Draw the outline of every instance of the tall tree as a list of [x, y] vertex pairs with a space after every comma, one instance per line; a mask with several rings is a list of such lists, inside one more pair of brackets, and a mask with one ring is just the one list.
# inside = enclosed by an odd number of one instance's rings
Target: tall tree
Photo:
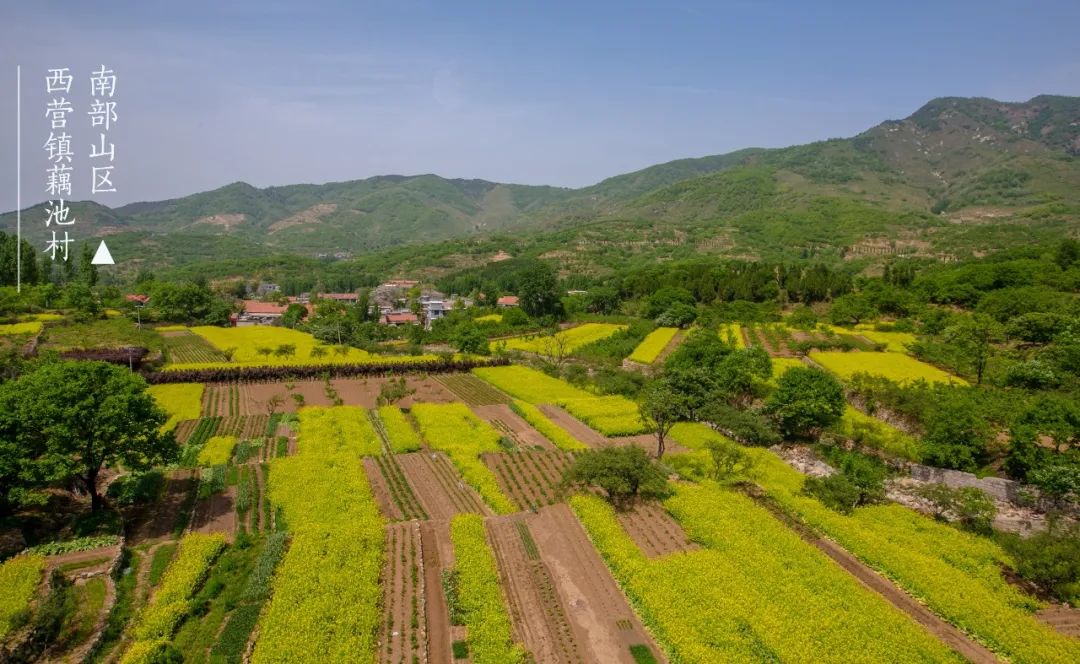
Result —
[[103, 501], [97, 487], [102, 468], [121, 464], [128, 469], [141, 469], [175, 460], [178, 449], [174, 436], [159, 432], [167, 417], [149, 393], [144, 379], [124, 368], [102, 362], [57, 362], [45, 364], [0, 388], [0, 440], [20, 446], [29, 459], [22, 476], [38, 484], [77, 482], [88, 492], [94, 512], [100, 510]]
[[1000, 324], [988, 315], [977, 313], [963, 319], [960, 323], [946, 331], [946, 338], [956, 345], [966, 357], [976, 376], [976, 383], [981, 385], [989, 360], [994, 352], [994, 344], [1000, 340], [1002, 333], [1002, 328]]
[[774, 416], [783, 434], [793, 437], [805, 437], [837, 421], [843, 413], [846, 403], [841, 385], [833, 376], [821, 370], [809, 367], [793, 367], [785, 372], [779, 379], [777, 388], [766, 401], [766, 412]]
[[531, 316], [541, 316], [556, 315], [560, 312], [561, 304], [560, 293], [557, 288], [557, 278], [555, 272], [546, 264], [537, 262], [525, 272], [522, 277], [519, 293], [521, 308]]
[[657, 379], [646, 385], [643, 391], [641, 400], [639, 404], [639, 412], [642, 419], [656, 436], [657, 442], [656, 458], [662, 458], [665, 450], [667, 436], [676, 422], [690, 419], [691, 411], [686, 396], [677, 390], [665, 379]]

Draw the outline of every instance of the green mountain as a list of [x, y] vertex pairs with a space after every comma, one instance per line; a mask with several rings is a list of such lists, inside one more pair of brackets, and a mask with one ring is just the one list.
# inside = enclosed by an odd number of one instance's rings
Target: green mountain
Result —
[[[1019, 104], [979, 98], [933, 99], [905, 120], [887, 121], [854, 137], [780, 149], [747, 149], [727, 154], [667, 162], [578, 189], [505, 184], [434, 176], [381, 176], [351, 182], [259, 188], [243, 183], [168, 201], [137, 203], [113, 209], [91, 203], [71, 204], [78, 217], [122, 251], [135, 251], [154, 267], [175, 266], [244, 256], [258, 258], [277, 253], [340, 259], [383, 253], [398, 246], [401, 261], [447, 270], [484, 261], [490, 248], [560, 260], [568, 271], [593, 271], [642, 257], [679, 258], [704, 253], [741, 258], [815, 256], [847, 260], [905, 255], [952, 258], [1076, 232], [1080, 221], [1080, 97], [1040, 96]], [[26, 212], [23, 220], [45, 215], [40, 206]], [[443, 242], [422, 252], [408, 247]], [[30, 224], [30, 238], [44, 225]], [[0, 221], [14, 225], [11, 212]]]

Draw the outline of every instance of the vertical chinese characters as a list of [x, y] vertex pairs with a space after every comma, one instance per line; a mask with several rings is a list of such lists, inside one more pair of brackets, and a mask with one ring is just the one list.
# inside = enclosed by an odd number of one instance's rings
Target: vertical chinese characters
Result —
[[65, 197], [71, 198], [72, 190], [72, 159], [71, 136], [67, 131], [68, 116], [72, 111], [72, 104], [64, 95], [70, 94], [73, 77], [68, 68], [49, 69], [46, 78], [46, 93], [53, 95], [47, 104], [45, 116], [50, 124], [49, 136], [43, 147], [51, 163], [46, 173], [46, 189], [50, 199], [46, 208], [46, 227], [51, 229], [51, 239], [47, 241], [45, 252], [55, 261], [58, 253], [65, 262], [69, 256], [69, 247], [72, 241], [67, 229], [63, 229], [63, 238], [59, 237], [59, 231], [51, 226], [73, 226], [76, 220], [70, 217], [70, 211], [65, 202]]
[[112, 180], [115, 154], [115, 145], [107, 140], [112, 125], [117, 122], [116, 103], [113, 99], [116, 91], [117, 78], [113, 70], [101, 65], [99, 69], [91, 74], [91, 94], [93, 98], [88, 113], [91, 123], [91, 129], [98, 129], [98, 141], [91, 145], [90, 157], [92, 161], [91, 186], [91, 194], [106, 193], [116, 193], [116, 188]]

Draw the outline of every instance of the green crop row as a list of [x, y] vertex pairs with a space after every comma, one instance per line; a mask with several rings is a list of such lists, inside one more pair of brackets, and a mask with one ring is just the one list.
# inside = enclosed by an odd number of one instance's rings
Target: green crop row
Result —
[[513, 642], [510, 618], [504, 601], [495, 560], [486, 540], [483, 518], [473, 514], [460, 514], [451, 521], [451, 538], [454, 550], [457, 588], [456, 602], [468, 631], [469, 653], [474, 664], [513, 664], [526, 662], [526, 652], [522, 646]]
[[607, 436], [625, 436], [648, 432], [648, 427], [642, 420], [636, 403], [620, 395], [610, 395], [583, 399], [566, 399], [558, 401], [559, 405], [594, 429]]
[[515, 398], [534, 404], [554, 404], [561, 400], [589, 398], [596, 395], [580, 389], [562, 380], [550, 376], [534, 369], [518, 365], [510, 365], [499, 367], [481, 367], [473, 369], [472, 373]]

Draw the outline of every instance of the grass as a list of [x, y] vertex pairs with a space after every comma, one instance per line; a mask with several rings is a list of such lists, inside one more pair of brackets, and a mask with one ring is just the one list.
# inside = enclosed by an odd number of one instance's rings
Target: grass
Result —
[[554, 335], [517, 337], [504, 340], [497, 343], [505, 344], [506, 349], [542, 354], [548, 353], [554, 350], [559, 350], [557, 343], [562, 343], [562, 350], [567, 353], [571, 353], [579, 348], [606, 338], [628, 326], [608, 323], [586, 323], [581, 325], [558, 332]]
[[172, 429], [180, 422], [185, 420], [198, 419], [201, 414], [201, 405], [205, 386], [200, 383], [175, 383], [150, 386], [147, 391], [154, 398], [157, 403], [169, 416], [161, 431], [167, 431]]
[[75, 645], [83, 643], [92, 633], [98, 617], [104, 605], [107, 593], [107, 586], [104, 578], [99, 576], [87, 580], [84, 584], [73, 587], [76, 610], [64, 627], [58, 642]]
[[644, 364], [650, 364], [654, 362], [675, 336], [678, 332], [678, 328], [668, 327], [661, 327], [651, 331], [634, 350], [628, 358], [632, 361]]
[[44, 557], [37, 555], [23, 555], [9, 559], [0, 565], [0, 586], [3, 590], [0, 594], [0, 639], [25, 621], [28, 616], [30, 600], [40, 581], [44, 567]]
[[138, 330], [134, 321], [123, 317], [97, 320], [83, 323], [73, 322], [49, 327], [46, 332], [43, 348], [61, 351], [65, 350], [95, 348], [116, 348], [134, 346], [158, 350], [162, 347], [162, 338], [149, 329]]
[[863, 373], [880, 376], [902, 385], [919, 380], [930, 382], [949, 383], [967, 385], [967, 382], [935, 367], [901, 353], [889, 352], [823, 352], [813, 351], [808, 355], [812, 360], [843, 379], [848, 379], [858, 373]]
[[102, 557], [91, 559], [61, 564], [57, 567], [62, 573], [66, 573], [82, 569], [85, 569], [97, 566], [109, 561], [110, 557]]
[[128, 549], [124, 554], [127, 558], [127, 566], [121, 565], [122, 573], [116, 581], [116, 599], [106, 619], [101, 639], [94, 649], [89, 654], [86, 661], [90, 663], [100, 662], [113, 648], [120, 639], [124, 629], [134, 613], [135, 601], [135, 590], [139, 571], [143, 555], [136, 551]]
[[157, 585], [167, 569], [171, 561], [177, 547], [176, 543], [167, 543], [160, 546], [155, 550], [151, 559], [148, 577], [148, 582], [152, 587]]

